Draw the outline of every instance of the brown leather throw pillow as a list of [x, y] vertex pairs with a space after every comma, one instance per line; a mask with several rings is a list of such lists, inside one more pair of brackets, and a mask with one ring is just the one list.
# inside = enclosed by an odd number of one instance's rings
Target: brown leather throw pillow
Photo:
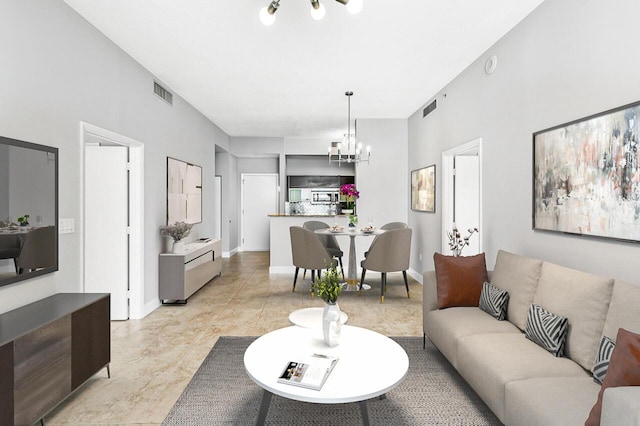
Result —
[[478, 306], [483, 283], [488, 280], [484, 253], [473, 256], [445, 256], [438, 253], [434, 253], [434, 260], [437, 283], [437, 287], [438, 305], [440, 309], [457, 306]]
[[616, 340], [616, 345], [612, 353], [608, 369], [603, 381], [596, 403], [593, 407], [584, 426], [595, 426], [600, 425], [603, 393], [608, 387], [631, 386], [640, 386], [640, 334], [633, 333], [622, 328], [619, 328]]

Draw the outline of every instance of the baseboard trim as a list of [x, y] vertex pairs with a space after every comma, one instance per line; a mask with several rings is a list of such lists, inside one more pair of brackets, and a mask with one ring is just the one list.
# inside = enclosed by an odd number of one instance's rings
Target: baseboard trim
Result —
[[422, 285], [423, 283], [423, 277], [422, 273], [420, 273], [410, 268], [408, 271], [408, 275], [415, 279], [417, 281]]
[[238, 253], [238, 248], [236, 247], [230, 251], [224, 252], [223, 250], [222, 255], [222, 257], [225, 258], [229, 258]]
[[[161, 306], [161, 303], [159, 299], [155, 299], [145, 304], [143, 310], [143, 318], [150, 314], [152, 312], [156, 309]], [[141, 318], [131, 318], [134, 319], [141, 319]]]

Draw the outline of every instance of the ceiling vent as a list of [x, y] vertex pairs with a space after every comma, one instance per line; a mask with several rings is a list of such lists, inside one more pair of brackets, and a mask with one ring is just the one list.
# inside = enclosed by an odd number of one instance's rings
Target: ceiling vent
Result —
[[435, 100], [423, 109], [423, 118], [436, 109], [436, 100]]
[[154, 93], [166, 102], [171, 105], [172, 105], [172, 99], [173, 95], [167, 90], [159, 84], [156, 82], [154, 82]]

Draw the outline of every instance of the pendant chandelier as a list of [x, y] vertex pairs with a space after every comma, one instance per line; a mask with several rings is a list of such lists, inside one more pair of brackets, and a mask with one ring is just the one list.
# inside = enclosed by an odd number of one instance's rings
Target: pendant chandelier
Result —
[[[275, 21], [275, 14], [279, 7], [280, 0], [272, 0], [269, 5], [261, 9], [259, 15], [260, 19], [263, 24], [268, 26], [273, 24]], [[320, 0], [310, 0], [311, 5], [310, 14], [315, 20], [319, 20], [323, 19], [326, 13], [326, 9], [320, 2]], [[334, 0], [344, 5], [345, 5], [349, 13], [354, 14], [359, 13], [363, 7], [363, 0]]]
[[330, 163], [338, 163], [339, 167], [343, 163], [356, 163], [365, 162], [369, 165], [371, 154], [371, 148], [368, 144], [365, 149], [367, 151], [363, 153], [363, 146], [362, 142], [356, 143], [355, 134], [351, 133], [350, 102], [353, 91], [348, 91], [344, 93], [348, 98], [348, 130], [344, 137], [342, 142], [332, 142], [328, 148], [328, 159]]

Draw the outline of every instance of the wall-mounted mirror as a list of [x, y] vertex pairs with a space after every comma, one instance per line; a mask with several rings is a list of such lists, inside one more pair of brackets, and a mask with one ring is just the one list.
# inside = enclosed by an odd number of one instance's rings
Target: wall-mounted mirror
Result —
[[172, 224], [179, 221], [193, 224], [202, 222], [202, 167], [169, 157], [167, 157], [167, 224]]
[[0, 286], [31, 278], [58, 270], [58, 149], [8, 138], [0, 137]]

